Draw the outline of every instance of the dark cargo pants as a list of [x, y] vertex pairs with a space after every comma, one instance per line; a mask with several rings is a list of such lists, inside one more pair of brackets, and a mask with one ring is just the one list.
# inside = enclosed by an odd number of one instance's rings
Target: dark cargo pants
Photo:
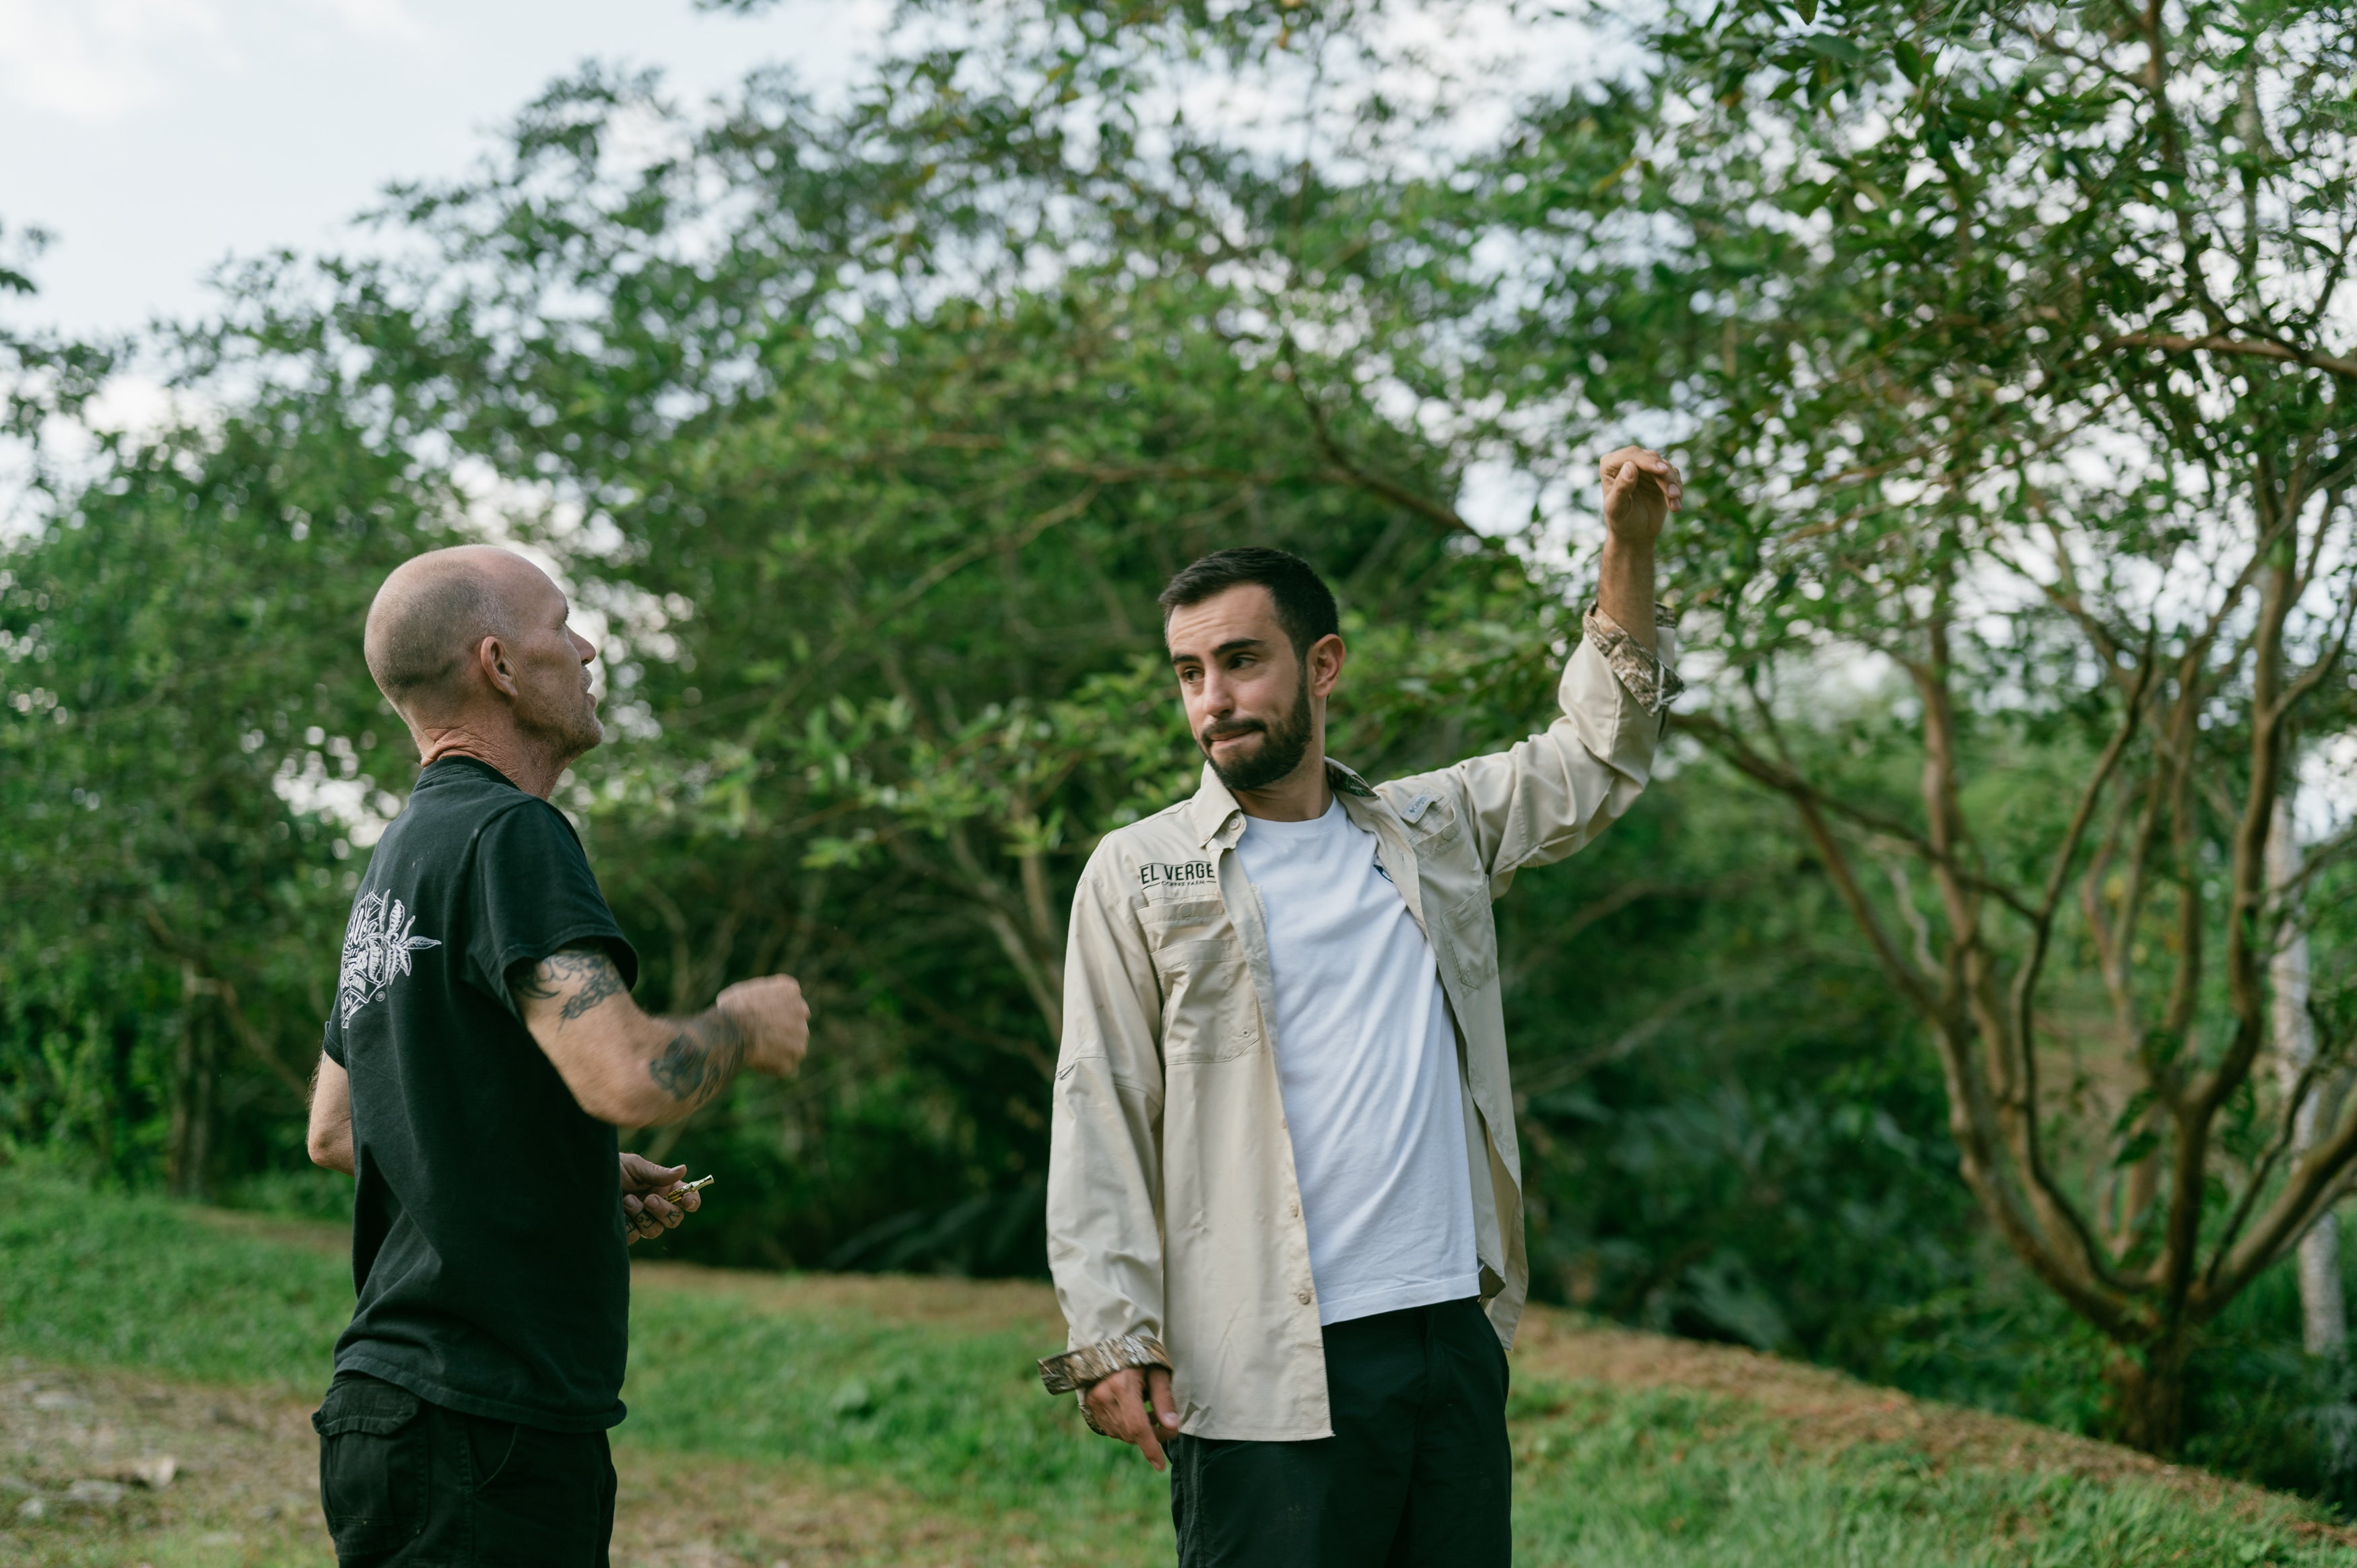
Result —
[[605, 1433], [566, 1434], [464, 1414], [432, 1403], [390, 1382], [345, 1371], [337, 1377], [313, 1422], [321, 1442], [320, 1476], [323, 1510], [344, 1568], [606, 1568], [617, 1485]]
[[1333, 1324], [1323, 1334], [1334, 1435], [1292, 1444], [1181, 1437], [1171, 1440], [1172, 1503], [1181, 1568], [1504, 1568], [1510, 1562], [1511, 1455], [1505, 1423], [1507, 1357], [1479, 1304], [1469, 1299]]

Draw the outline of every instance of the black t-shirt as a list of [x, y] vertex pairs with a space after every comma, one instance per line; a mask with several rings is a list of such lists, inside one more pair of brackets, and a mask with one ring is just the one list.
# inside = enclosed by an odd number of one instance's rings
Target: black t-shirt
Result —
[[562, 813], [473, 758], [434, 762], [375, 849], [351, 913], [325, 1051], [350, 1073], [357, 1186], [353, 1261], [358, 1306], [336, 1349], [335, 1368], [376, 1376], [455, 1411], [557, 1431], [600, 1431], [621, 1421], [630, 1275], [619, 1204], [617, 1130], [586, 1114], [520, 1018], [504, 980], [511, 967], [580, 943], [603, 945], [634, 984], [638, 961], [602, 897], [577, 837]]

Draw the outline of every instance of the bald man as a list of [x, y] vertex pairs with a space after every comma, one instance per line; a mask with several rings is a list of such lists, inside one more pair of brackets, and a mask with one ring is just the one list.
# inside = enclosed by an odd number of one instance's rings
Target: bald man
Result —
[[357, 1309], [336, 1348], [334, 1380], [319, 1412], [322, 1503], [341, 1563], [584, 1567], [606, 1563], [616, 1488], [605, 1434], [620, 1420], [628, 1309], [627, 1242], [679, 1223], [681, 1209], [660, 1197], [684, 1172], [618, 1153], [617, 1128], [676, 1121], [711, 1101], [744, 1069], [780, 1076], [796, 1069], [807, 1045], [807, 1010], [794, 980], [777, 975], [730, 986], [708, 1012], [685, 1019], [648, 1017], [629, 998], [638, 961], [603, 898], [570, 822], [546, 799], [568, 765], [603, 738], [587, 669], [596, 649], [569, 628], [566, 597], [537, 567], [504, 550], [468, 546], [418, 556], [389, 575], [366, 620], [365, 654], [372, 677], [411, 730], [424, 767], [408, 802], [378, 843], [354, 902], [311, 1109], [309, 1149], [315, 1163], [358, 1176], [353, 1238]]

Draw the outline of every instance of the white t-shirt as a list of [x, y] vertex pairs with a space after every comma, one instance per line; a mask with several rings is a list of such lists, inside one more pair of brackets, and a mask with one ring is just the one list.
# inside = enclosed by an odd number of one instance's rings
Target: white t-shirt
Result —
[[1236, 849], [1265, 912], [1275, 992], [1277, 1063], [1322, 1325], [1477, 1295], [1479, 1276], [1463, 1108], [1453, 1031], [1432, 948], [1376, 859], [1377, 838], [1351, 821], [1338, 799], [1318, 820], [1297, 822], [1249, 818]]

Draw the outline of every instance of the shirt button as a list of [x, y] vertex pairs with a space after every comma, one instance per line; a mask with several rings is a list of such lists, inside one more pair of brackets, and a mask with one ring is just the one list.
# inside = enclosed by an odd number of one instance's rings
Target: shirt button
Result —
[[1287, 1207], [1288, 1217], [1298, 1218], [1299, 1214], [1299, 1208], [1297, 1201], [1289, 1201]]
[[1313, 1299], [1313, 1292], [1308, 1289], [1304, 1289], [1297, 1293], [1297, 1299], [1299, 1304], [1306, 1305], [1309, 1305]]

